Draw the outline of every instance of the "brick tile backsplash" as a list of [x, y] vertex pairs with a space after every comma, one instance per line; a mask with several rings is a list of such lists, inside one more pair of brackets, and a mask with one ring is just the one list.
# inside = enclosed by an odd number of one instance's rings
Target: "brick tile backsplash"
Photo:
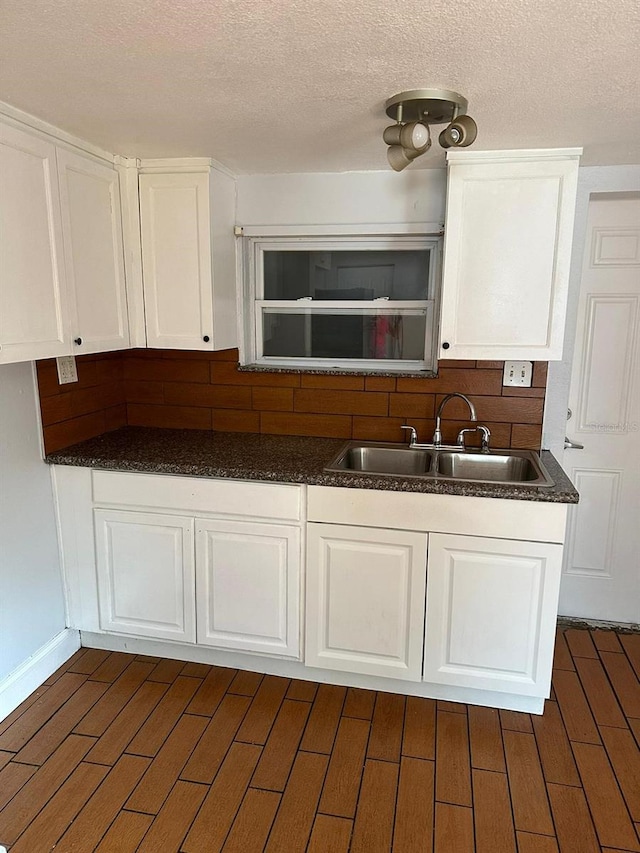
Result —
[[[446, 394], [457, 391], [467, 394], [475, 404], [479, 421], [491, 429], [493, 446], [540, 449], [547, 369], [547, 363], [535, 362], [532, 389], [502, 388], [503, 361], [441, 361], [437, 378], [369, 377], [239, 371], [237, 349], [212, 353], [144, 349], [77, 358], [79, 383], [59, 387], [54, 358], [37, 364], [46, 451], [50, 452], [127, 424], [132, 425], [275, 434], [310, 435], [368, 440], [402, 441], [405, 435], [400, 428], [407, 421], [417, 428], [421, 440], [428, 440], [434, 430], [435, 410]], [[469, 425], [467, 406], [455, 399], [448, 404], [442, 426], [445, 442], [453, 441], [461, 428]], [[473, 435], [468, 443], [477, 443]]]

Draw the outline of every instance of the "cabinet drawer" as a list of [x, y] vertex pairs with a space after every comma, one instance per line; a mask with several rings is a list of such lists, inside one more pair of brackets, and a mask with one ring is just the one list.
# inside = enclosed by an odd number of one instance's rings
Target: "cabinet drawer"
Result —
[[213, 513], [217, 515], [295, 521], [301, 518], [301, 496], [302, 490], [300, 486], [230, 480], [197, 478], [123, 472], [93, 471], [93, 499], [95, 504], [122, 505], [131, 507], [160, 508], [189, 513]]

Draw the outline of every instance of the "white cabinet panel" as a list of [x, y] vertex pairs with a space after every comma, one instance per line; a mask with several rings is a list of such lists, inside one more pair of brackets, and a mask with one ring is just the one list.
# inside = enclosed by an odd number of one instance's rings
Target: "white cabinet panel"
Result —
[[299, 619], [300, 528], [287, 526], [197, 519], [196, 541], [198, 642], [207, 645], [296, 657], [299, 653]]
[[213, 350], [213, 299], [210, 245], [209, 174], [188, 172], [173, 174], [141, 174], [139, 178], [143, 273], [148, 346], [204, 350]]
[[432, 534], [429, 539], [424, 680], [431, 682], [532, 696], [547, 696], [550, 684], [562, 550], [560, 545], [502, 540], [469, 536]]
[[73, 325], [75, 352], [82, 354], [127, 348], [129, 344], [120, 205], [119, 178], [117, 171], [92, 159], [59, 148], [57, 154], [67, 278], [75, 314]]
[[96, 539], [100, 626], [105, 631], [191, 642], [195, 642], [194, 564], [193, 519], [174, 516], [97, 509], [94, 514]]
[[15, 127], [0, 124], [0, 255], [2, 265], [0, 287], [0, 362], [12, 362], [64, 355], [70, 351], [67, 299], [62, 251], [62, 231], [54, 145], [45, 140]]
[[308, 524], [306, 643], [305, 663], [311, 666], [416, 681], [420, 680], [422, 659], [426, 554], [427, 535], [422, 533], [322, 524]]
[[265, 519], [283, 521], [299, 521], [303, 511], [303, 487], [299, 485], [237, 480], [221, 478], [191, 477], [95, 470], [93, 474], [93, 497], [96, 503], [154, 509], [177, 510], [183, 514], [198, 514], [214, 513], [218, 516], [242, 516], [254, 519]]
[[489, 152], [448, 152], [449, 168], [440, 343], [440, 357], [453, 358], [552, 360], [561, 358], [565, 320], [577, 179], [579, 149], [560, 149], [555, 151]]

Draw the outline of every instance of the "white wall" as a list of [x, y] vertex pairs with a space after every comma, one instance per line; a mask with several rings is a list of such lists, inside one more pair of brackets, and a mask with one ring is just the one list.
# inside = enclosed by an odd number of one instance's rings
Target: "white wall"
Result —
[[444, 224], [446, 181], [446, 169], [425, 169], [396, 173], [391, 170], [376, 172], [315, 173], [259, 175], [245, 175], [237, 177], [237, 223], [243, 225], [395, 224]]
[[551, 450], [561, 463], [564, 453], [564, 438], [567, 428], [566, 419], [576, 332], [577, 314], [586, 235], [589, 202], [592, 195], [597, 193], [612, 192], [640, 192], [640, 165], [623, 166], [581, 167], [579, 171], [567, 314], [562, 362], [550, 362], [545, 407], [543, 447]]
[[40, 429], [32, 363], [21, 363], [0, 366], [0, 681], [65, 628], [65, 614], [52, 489], [49, 467], [42, 461], [40, 445]]

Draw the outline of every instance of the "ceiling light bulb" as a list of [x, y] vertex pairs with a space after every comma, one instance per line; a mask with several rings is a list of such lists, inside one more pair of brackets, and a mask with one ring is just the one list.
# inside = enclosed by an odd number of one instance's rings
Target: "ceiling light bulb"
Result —
[[407, 124], [402, 127], [400, 134], [400, 144], [406, 149], [424, 152], [430, 147], [431, 142], [429, 129], [428, 125], [420, 121], [416, 121]]

